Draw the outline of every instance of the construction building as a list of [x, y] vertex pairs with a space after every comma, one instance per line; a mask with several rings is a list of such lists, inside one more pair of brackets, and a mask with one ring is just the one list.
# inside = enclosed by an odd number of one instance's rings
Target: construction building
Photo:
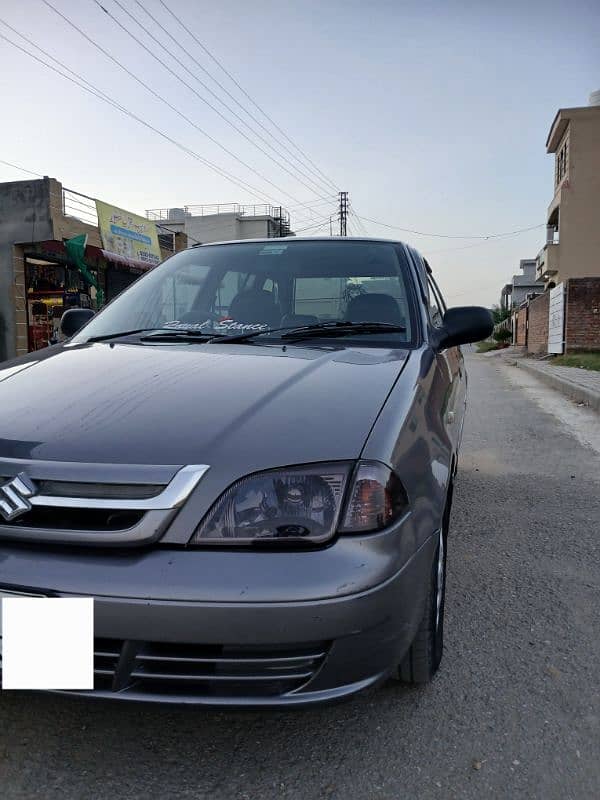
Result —
[[267, 205], [244, 205], [229, 203], [212, 205], [193, 205], [176, 208], [150, 209], [146, 213], [148, 219], [167, 225], [172, 229], [185, 232], [191, 245], [242, 239], [275, 238], [291, 235], [289, 213], [282, 207]]

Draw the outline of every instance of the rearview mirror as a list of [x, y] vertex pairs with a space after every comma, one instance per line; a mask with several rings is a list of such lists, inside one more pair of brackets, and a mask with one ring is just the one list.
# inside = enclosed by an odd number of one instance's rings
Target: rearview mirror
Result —
[[477, 342], [487, 338], [491, 335], [494, 326], [492, 314], [487, 308], [475, 306], [449, 308], [444, 315], [438, 348], [442, 349], [468, 343]]
[[92, 309], [80, 308], [73, 308], [68, 310], [62, 315], [60, 325], [61, 331], [68, 339], [76, 333], [96, 314]]

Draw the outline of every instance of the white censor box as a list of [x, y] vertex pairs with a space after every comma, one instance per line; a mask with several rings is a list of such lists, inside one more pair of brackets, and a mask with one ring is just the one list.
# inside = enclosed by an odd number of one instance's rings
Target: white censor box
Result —
[[2, 651], [2, 689], [23, 690], [93, 690], [93, 642], [94, 634], [93, 611], [93, 598], [52, 598], [19, 596], [0, 590]]

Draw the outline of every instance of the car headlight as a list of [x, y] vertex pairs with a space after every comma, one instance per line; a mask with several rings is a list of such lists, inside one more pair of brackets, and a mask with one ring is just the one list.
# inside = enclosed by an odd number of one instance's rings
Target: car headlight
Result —
[[[353, 463], [328, 463], [261, 472], [241, 479], [224, 492], [195, 531], [190, 544], [230, 544], [235, 545], [265, 542], [320, 544], [330, 539], [337, 530], [346, 533], [376, 531], [390, 524], [407, 510], [408, 501], [402, 485], [391, 470], [378, 462], [362, 462], [353, 470]], [[346, 493], [348, 498], [347, 508], [343, 510], [343, 503]]]

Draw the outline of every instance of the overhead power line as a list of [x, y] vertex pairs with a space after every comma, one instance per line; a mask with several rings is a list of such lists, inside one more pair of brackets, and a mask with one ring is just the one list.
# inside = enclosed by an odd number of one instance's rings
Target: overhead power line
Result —
[[[230, 150], [191, 119], [186, 114], [176, 107], [124, 65], [109, 52], [81, 29], [47, 0], [42, 0], [51, 10], [59, 16], [71, 27], [75, 30], [104, 55], [155, 97], [206, 137], [227, 154], [274, 188], [283, 195], [290, 197], [294, 202], [299, 202], [296, 197], [277, 185]], [[277, 205], [281, 204], [279, 200], [272, 200]], [[73, 72], [70, 68], [65, 67], [68, 71]], [[78, 76], [82, 80], [86, 80]]]
[[163, 0], [159, 0], [161, 5], [176, 21], [188, 34], [202, 50], [223, 72], [232, 82], [237, 88], [263, 116], [295, 149], [310, 164], [311, 164], [327, 183], [337, 192], [337, 185], [331, 180], [285, 132], [250, 95], [220, 61], [180, 19]]
[[43, 177], [40, 173], [35, 172], [19, 166], [10, 162], [0, 159], [0, 163], [22, 172], [35, 176], [40, 178]]
[[431, 250], [427, 247], [423, 247], [423, 252], [429, 256], [441, 253], [462, 251], [475, 248], [484, 247], [487, 245], [495, 245], [508, 242], [510, 238], [508, 235], [503, 237], [499, 237], [480, 240], [475, 243], [471, 244], [443, 248]]
[[310, 230], [313, 230], [313, 232], [317, 232], [320, 229], [329, 226], [329, 217], [325, 220], [323, 220], [312, 225], [307, 226], [303, 228], [297, 229], [295, 230], [295, 234], [304, 233]]
[[[67, 75], [55, 66], [47, 63], [38, 56], [28, 51], [23, 47], [0, 33], [0, 37], [18, 50], [77, 86], [98, 99], [106, 103], [155, 133], [182, 151], [229, 181], [248, 192], [262, 203], [267, 199], [275, 205], [280, 205], [280, 202], [264, 194], [260, 190], [241, 179], [231, 174], [173, 138], [119, 104], [69, 67], [66, 66], [45, 51], [22, 34], [16, 33], [30, 43], [39, 51], [72, 74]], [[13, 30], [5, 21], [0, 19], [2, 23]]]
[[538, 228], [545, 227], [544, 223], [501, 233], [469, 235], [463, 235], [447, 234], [424, 232], [405, 228], [378, 220], [357, 215], [359, 219], [391, 229], [413, 234], [427, 237], [453, 239], [474, 239], [485, 240], [506, 237], [534, 230]]
[[[203, 96], [162, 59], [104, 6], [97, 0], [92, 1], [123, 31], [177, 80], [188, 89], [202, 102], [210, 108], [240, 135], [291, 176], [295, 180], [302, 184], [319, 197], [325, 191], [321, 188], [315, 188], [298, 176], [251, 138], [239, 127]], [[102, 52], [110, 58], [155, 96], [173, 108], [158, 92], [151, 88], [130, 70], [125, 67], [104, 48], [99, 45], [94, 39], [86, 34], [68, 18], [60, 12], [47, 0], [42, 1], [55, 11], [69, 24]], [[206, 132], [186, 117], [186, 121], [192, 124], [214, 143], [232, 157], [266, 181], [280, 192], [297, 201], [292, 195], [267, 178], [226, 147], [217, 139]], [[155, 41], [173, 58], [181, 64], [183, 63], [159, 42], [153, 34], [140, 23], [118, 0], [113, 1], [143, 30]], [[206, 85], [196, 78], [206, 89]]]
[[[290, 160], [283, 156], [284, 160], [310, 181], [315, 183], [320, 187], [325, 187], [325, 191], [335, 190], [335, 185], [322, 177], [317, 170], [291, 150], [281, 139], [276, 136], [221, 83], [168, 29], [148, 9], [140, 0], [135, 0], [136, 5], [146, 13], [158, 28], [163, 31], [179, 49], [183, 51], [194, 64], [206, 75], [258, 126], [276, 143], [276, 147], [260, 133], [251, 126], [228, 105], [215, 92], [196, 76], [175, 56], [162, 45], [160, 41], [143, 26], [144, 30], [148, 32], [152, 39], [167, 52], [215, 98], [220, 102], [241, 122], [269, 147], [280, 154], [281, 149], [285, 150], [290, 156], [302, 166], [302, 170], [295, 166]], [[118, 6], [131, 17], [133, 16], [116, 0]], [[305, 173], [303, 170], [307, 170], [313, 175]]]
[[307, 202], [292, 206], [288, 206], [286, 210], [290, 211], [294, 210], [298, 208], [304, 208], [309, 207], [312, 209], [326, 205], [337, 201], [337, 194], [335, 195], [330, 195], [329, 197], [319, 201], [307, 201]]
[[[323, 209], [319, 212], [317, 212], [317, 216], [307, 218], [299, 221], [302, 223], [305, 223], [309, 225], [319, 222], [319, 220], [325, 219], [324, 211]], [[327, 221], [331, 214], [326, 215]]]
[[[4, 36], [2, 38], [29, 57], [68, 80], [127, 116], [148, 128], [186, 153], [207, 166], [222, 177], [224, 177], [262, 201], [265, 195], [261, 191], [244, 180], [233, 175], [158, 129], [119, 104], [96, 86], [45, 50], [5, 21], [0, 20], [5, 26], [39, 52], [71, 74], [66, 75], [58, 69]], [[204, 134], [211, 137], [185, 115], [157, 94], [153, 90], [96, 43], [67, 19], [49, 3], [44, 0], [48, 6], [109, 58], [174, 111]], [[315, 201], [298, 202], [298, 207], [308, 207], [314, 203], [320, 204], [329, 202], [328, 198], [319, 198]], [[245, 163], [240, 162], [249, 168], [265, 181], [272, 184], [278, 191], [286, 192]], [[280, 205], [280, 199], [269, 198], [276, 205]], [[289, 195], [294, 200], [298, 200], [293, 195]], [[226, 150], [227, 154], [235, 155]]]
[[369, 235], [362, 221], [358, 216], [350, 203], [349, 204], [349, 212], [351, 217], [354, 221], [361, 234], [366, 237], [370, 236]]

